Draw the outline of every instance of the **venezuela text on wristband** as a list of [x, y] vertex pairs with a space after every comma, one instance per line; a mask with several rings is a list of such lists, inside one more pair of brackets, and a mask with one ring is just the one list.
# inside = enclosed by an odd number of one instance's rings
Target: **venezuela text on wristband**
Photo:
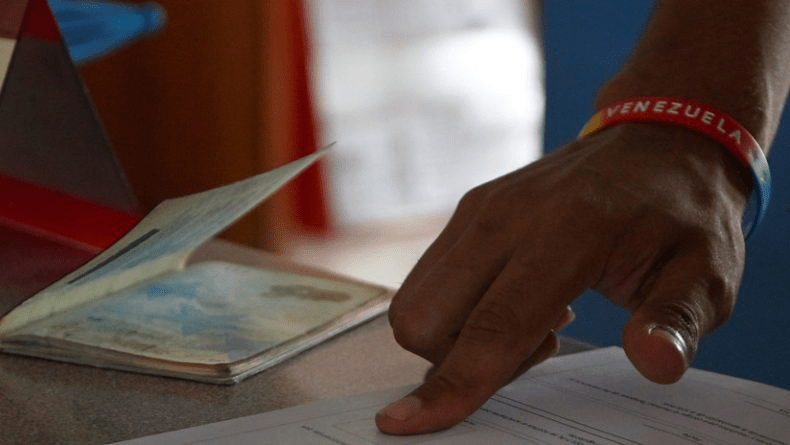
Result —
[[745, 212], [742, 228], [747, 239], [761, 221], [766, 211], [770, 196], [770, 172], [767, 160], [759, 144], [746, 128], [729, 116], [722, 112], [704, 104], [686, 99], [669, 97], [634, 97], [610, 105], [596, 113], [584, 126], [577, 138], [581, 139], [607, 127], [624, 122], [657, 122], [675, 124], [700, 132], [718, 142], [734, 154], [741, 163], [752, 171], [754, 182], [752, 194]]

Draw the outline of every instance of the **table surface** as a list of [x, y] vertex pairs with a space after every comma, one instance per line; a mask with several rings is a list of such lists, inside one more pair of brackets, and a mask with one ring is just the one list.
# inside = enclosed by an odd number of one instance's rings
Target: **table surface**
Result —
[[[427, 369], [427, 362], [401, 349], [394, 341], [385, 317], [379, 317], [315, 348], [233, 386], [224, 386], [96, 368], [0, 353], [0, 444], [102, 444], [259, 413], [323, 399], [362, 393], [419, 382]], [[219, 241], [212, 241], [193, 255], [196, 261], [212, 259], [231, 260], [237, 263], [263, 267], [281, 267], [319, 274], [266, 253]], [[7, 312], [20, 298], [20, 288], [10, 286], [7, 275], [0, 279], [0, 314]], [[563, 353], [585, 349], [589, 346], [563, 338]], [[44, 284], [27, 281], [26, 291]]]

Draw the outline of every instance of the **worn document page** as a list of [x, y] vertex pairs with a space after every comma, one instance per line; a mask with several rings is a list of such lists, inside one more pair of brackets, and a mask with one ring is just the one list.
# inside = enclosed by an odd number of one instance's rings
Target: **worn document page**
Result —
[[552, 359], [503, 389], [465, 422], [447, 431], [429, 435], [400, 437], [385, 436], [377, 431], [373, 422], [374, 414], [391, 401], [407, 392], [408, 388], [321, 402], [124, 442], [123, 445], [262, 444], [408, 444], [459, 445], [488, 443], [505, 444], [664, 445], [668, 444], [737, 445], [790, 445], [790, 391], [730, 377], [692, 369], [678, 384], [663, 386], [648, 382], [635, 371], [620, 348], [607, 348]]
[[[182, 271], [163, 275], [70, 310], [55, 314], [45, 320], [22, 327], [15, 332], [15, 337], [24, 340], [20, 353], [34, 344], [52, 345], [55, 341], [68, 342], [60, 347], [82, 345], [134, 356], [190, 364], [214, 365], [227, 364], [249, 359], [317, 329], [345, 314], [353, 312], [387, 292], [384, 288], [364, 284], [218, 262], [196, 263]], [[376, 312], [383, 312], [387, 306], [383, 299]]]
[[29, 323], [77, 306], [166, 272], [180, 269], [192, 250], [215, 235], [252, 209], [327, 152], [327, 147], [273, 170], [227, 185], [192, 195], [166, 200], [155, 208], [127, 234], [114, 244], [89, 262], [23, 303], [0, 320], [0, 336]]

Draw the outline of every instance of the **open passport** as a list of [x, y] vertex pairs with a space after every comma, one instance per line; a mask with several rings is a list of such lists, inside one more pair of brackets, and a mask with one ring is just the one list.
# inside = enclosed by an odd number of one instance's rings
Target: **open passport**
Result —
[[326, 148], [266, 173], [205, 192], [164, 201], [116, 243], [84, 265], [22, 303], [0, 320], [0, 351], [76, 363], [225, 384], [232, 384], [282, 361], [326, 339], [385, 311], [390, 297], [389, 289], [342, 278], [325, 278], [276, 270], [267, 270], [223, 262], [187, 263], [192, 251], [253, 208], [327, 152]]

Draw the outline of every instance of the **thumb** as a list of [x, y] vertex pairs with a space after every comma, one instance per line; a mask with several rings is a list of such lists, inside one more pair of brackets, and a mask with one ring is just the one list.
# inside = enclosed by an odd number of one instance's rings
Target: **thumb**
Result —
[[628, 357], [640, 373], [653, 382], [664, 384], [674, 383], [682, 377], [696, 353], [701, 337], [723, 322], [730, 314], [734, 302], [736, 285], [730, 285], [724, 274], [718, 272], [699, 254], [691, 253], [684, 258], [676, 258], [663, 268], [647, 296], [633, 312], [624, 330], [623, 346]]
[[623, 345], [626, 353], [630, 360], [639, 372], [648, 379], [656, 383], [669, 384], [678, 381], [686, 371], [692, 358], [696, 342], [685, 338], [677, 327], [666, 323], [657, 322], [645, 314], [640, 314], [631, 317], [625, 329]]

